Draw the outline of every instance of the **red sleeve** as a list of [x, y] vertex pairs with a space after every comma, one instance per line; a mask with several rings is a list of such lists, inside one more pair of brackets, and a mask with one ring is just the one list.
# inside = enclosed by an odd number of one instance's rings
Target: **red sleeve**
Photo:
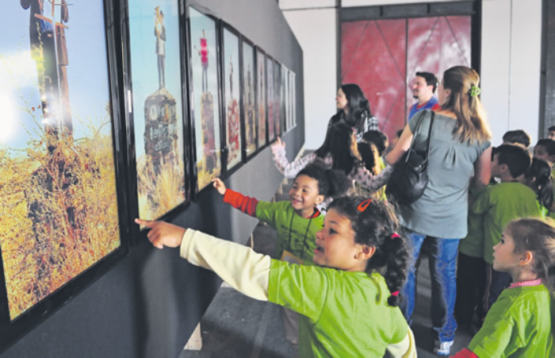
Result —
[[249, 197], [242, 194], [234, 191], [230, 189], [227, 189], [224, 196], [224, 202], [245, 213], [251, 216], [256, 217], [256, 208], [259, 201], [255, 198]]
[[437, 103], [435, 104], [434, 104], [431, 110], [433, 111], [437, 111], [441, 110], [441, 106]]
[[479, 358], [477, 355], [470, 350], [466, 348], [465, 348], [454, 355], [450, 357], [452, 358]]

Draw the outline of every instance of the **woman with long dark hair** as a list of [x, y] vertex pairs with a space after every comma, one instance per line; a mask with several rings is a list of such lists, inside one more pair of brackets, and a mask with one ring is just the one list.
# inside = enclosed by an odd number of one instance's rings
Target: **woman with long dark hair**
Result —
[[[453, 315], [456, 293], [456, 262], [459, 240], [467, 236], [468, 195], [469, 186], [481, 187], [487, 185], [490, 179], [491, 167], [491, 137], [484, 110], [478, 96], [480, 92], [478, 74], [472, 69], [458, 65], [445, 71], [438, 91], [441, 110], [436, 112], [432, 128], [428, 160], [428, 170], [429, 182], [422, 197], [412, 204], [400, 207], [400, 221], [409, 234], [409, 240], [413, 247], [413, 260], [405, 287], [402, 292], [403, 299], [402, 310], [410, 324], [415, 304], [415, 274], [420, 250], [424, 241], [428, 242], [430, 249], [430, 268], [432, 272], [432, 325], [437, 334], [436, 353], [440, 355], [449, 355], [457, 326]], [[417, 150], [424, 150], [432, 117], [432, 111], [426, 110], [416, 113], [405, 128], [395, 147], [386, 157], [387, 162], [393, 165], [405, 154], [410, 147], [414, 135], [416, 135], [414, 145]], [[420, 130], [415, 132], [421, 122]]]
[[369, 103], [360, 87], [356, 84], [343, 84], [338, 90], [336, 98], [336, 104], [338, 112], [331, 118], [328, 124], [328, 130], [335, 124], [343, 122], [352, 127], [356, 131], [357, 141], [361, 141], [363, 134], [370, 130], [379, 130], [378, 125], [378, 119], [371, 114]]

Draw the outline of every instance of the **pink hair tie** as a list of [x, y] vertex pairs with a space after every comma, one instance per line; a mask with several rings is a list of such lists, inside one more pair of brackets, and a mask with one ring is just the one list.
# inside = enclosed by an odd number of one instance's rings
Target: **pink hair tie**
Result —
[[399, 296], [399, 291], [396, 291], [391, 293], [392, 296], [397, 296], [395, 297]]
[[358, 211], [363, 212], [364, 212], [369, 205], [372, 201], [372, 199], [367, 199], [363, 201], [362, 201], [357, 208]]
[[402, 237], [397, 233], [396, 232], [391, 235], [391, 239], [396, 239]]

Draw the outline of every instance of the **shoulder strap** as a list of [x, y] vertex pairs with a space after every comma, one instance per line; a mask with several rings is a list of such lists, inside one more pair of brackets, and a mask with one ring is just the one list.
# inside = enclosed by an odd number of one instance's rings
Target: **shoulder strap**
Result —
[[[413, 133], [413, 137], [411, 141], [411, 144], [407, 152], [407, 154], [405, 157], [405, 162], [408, 162], [408, 160], [410, 156], [410, 154], [413, 149], [414, 143], [417, 135], [419, 131], [421, 126], [424, 119], [424, 115], [421, 115], [419, 119], [417, 120], [419, 121], [415, 129], [415, 132]], [[432, 111], [432, 119], [432, 121], [434, 117], [433, 116], [434, 115]], [[429, 147], [429, 139], [428, 142], [427, 146]], [[431, 124], [430, 126], [430, 133], [431, 131]]]
[[429, 128], [427, 141], [426, 148], [426, 159], [427, 161], [429, 151], [432, 129], [435, 117], [435, 112], [433, 111], [431, 111], [431, 118]]

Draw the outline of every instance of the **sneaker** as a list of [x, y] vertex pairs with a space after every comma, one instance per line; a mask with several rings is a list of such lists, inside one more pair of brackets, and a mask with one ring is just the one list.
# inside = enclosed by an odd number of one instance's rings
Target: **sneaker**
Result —
[[450, 349], [453, 344], [453, 341], [449, 341], [443, 342], [436, 341], [434, 352], [438, 355], [444, 356], [448, 356], [450, 353]]

